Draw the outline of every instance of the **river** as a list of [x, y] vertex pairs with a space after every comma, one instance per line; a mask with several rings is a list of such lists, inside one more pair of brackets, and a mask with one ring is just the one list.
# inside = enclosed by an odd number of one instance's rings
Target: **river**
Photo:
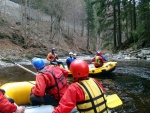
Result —
[[[150, 66], [150, 62], [142, 61], [117, 61], [118, 63], [116, 69], [110, 74], [106, 76], [100, 77], [98, 77], [99, 80], [103, 85], [105, 89], [106, 94], [114, 94], [114, 93], [118, 94], [122, 101], [123, 101], [123, 105], [122, 106], [115, 109], [114, 108], [114, 112], [119, 113], [149, 113], [150, 109]], [[12, 66], [8, 67], [1, 67], [0, 70], [0, 82], [3, 84], [8, 82], [25, 81], [30, 81], [35, 80], [35, 76], [23, 70], [16, 66]], [[35, 69], [30, 65], [22, 65], [29, 69], [35, 72]], [[70, 77], [69, 80], [71, 79]]]

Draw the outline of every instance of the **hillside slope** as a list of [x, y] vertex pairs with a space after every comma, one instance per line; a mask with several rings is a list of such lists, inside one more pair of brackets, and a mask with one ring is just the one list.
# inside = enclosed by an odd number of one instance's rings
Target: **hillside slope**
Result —
[[45, 56], [52, 50], [50, 49], [54, 47], [56, 48], [58, 53], [60, 56], [64, 56], [68, 55], [68, 52], [71, 51], [78, 53], [87, 53], [89, 52], [85, 49], [86, 43], [86, 37], [81, 37], [76, 33], [73, 34], [69, 36], [66, 32], [63, 32], [61, 36], [58, 33], [51, 41], [47, 36], [47, 32], [46, 28], [44, 31], [46, 32], [39, 31], [40, 37], [34, 33], [29, 36], [25, 38], [24, 32], [21, 25], [17, 25], [16, 22], [8, 18], [1, 17], [0, 20], [0, 50], [1, 54], [0, 55], [4, 57], [13, 57], [14, 55], [14, 58], [29, 57], [29, 58], [35, 56], [39, 55], [40, 56]]
[[[66, 56], [70, 51], [78, 53], [91, 53], [90, 51], [86, 50], [86, 35], [85, 30], [83, 36], [81, 36], [81, 28], [80, 26], [62, 21], [58, 24], [61, 26], [58, 26], [57, 20], [54, 19], [55, 24], [51, 21], [51, 17], [39, 11], [28, 8], [27, 6], [26, 11], [24, 6], [20, 5], [9, 0], [6, 0], [6, 3], [3, 1], [0, 2], [0, 27], [0, 46], [1, 46], [0, 50], [2, 54], [0, 54], [4, 57], [6, 56], [8, 57], [12, 55], [14, 58], [21, 57], [28, 57], [30, 58], [34, 56], [46, 56], [51, 50], [51, 48], [55, 47], [59, 56]], [[52, 25], [53, 29], [51, 31], [51, 27]]]

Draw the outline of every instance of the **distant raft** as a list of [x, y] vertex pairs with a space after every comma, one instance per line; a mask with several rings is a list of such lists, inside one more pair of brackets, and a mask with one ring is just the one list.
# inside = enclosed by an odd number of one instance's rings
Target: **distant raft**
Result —
[[[114, 69], [115, 71], [116, 65], [117, 67], [117, 62], [113, 62], [109, 61], [110, 62], [105, 62], [102, 67], [96, 68], [95, 69], [94, 64], [90, 64], [89, 67], [89, 75], [105, 75], [112, 72]], [[68, 71], [70, 76], [72, 74], [69, 69]]]

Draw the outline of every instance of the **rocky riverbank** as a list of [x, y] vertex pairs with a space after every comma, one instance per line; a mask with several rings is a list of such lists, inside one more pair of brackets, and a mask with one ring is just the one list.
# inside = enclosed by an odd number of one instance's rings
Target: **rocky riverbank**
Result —
[[[145, 48], [138, 50], [129, 49], [122, 51], [117, 52], [119, 53], [113, 54], [109, 52], [104, 54], [104, 56], [109, 60], [113, 60], [111, 61], [116, 60], [114, 61], [121, 60], [139, 60], [139, 61], [141, 60], [150, 61], [150, 48]], [[25, 64], [27, 64], [31, 65], [31, 63], [29, 59], [27, 58], [22, 58], [22, 59], [18, 56], [16, 57], [13, 55], [17, 53], [15, 53], [10, 55], [7, 57], [2, 57], [4, 56], [0, 55], [0, 66], [11, 66], [15, 65], [7, 61], [12, 60], [13, 60], [21, 62]], [[82, 59], [82, 58], [87, 61], [89, 61], [93, 55], [84, 55], [87, 56], [83, 58], [84, 54], [83, 56], [78, 56], [78, 58]], [[45, 61], [46, 62], [47, 62], [46, 58]]]
[[128, 60], [145, 60], [150, 61], [150, 48], [144, 48], [142, 49], [136, 50], [130, 49], [124, 50], [126, 51], [121, 51], [116, 54], [109, 55], [107, 55], [113, 59], [117, 59], [115, 60], [119, 59]]

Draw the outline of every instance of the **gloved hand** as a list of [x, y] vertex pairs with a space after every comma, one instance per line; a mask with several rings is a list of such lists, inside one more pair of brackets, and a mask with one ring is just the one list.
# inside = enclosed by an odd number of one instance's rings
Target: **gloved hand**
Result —
[[4, 89], [0, 89], [0, 90], [3, 94], [4, 95], [5, 94], [5, 90]]

